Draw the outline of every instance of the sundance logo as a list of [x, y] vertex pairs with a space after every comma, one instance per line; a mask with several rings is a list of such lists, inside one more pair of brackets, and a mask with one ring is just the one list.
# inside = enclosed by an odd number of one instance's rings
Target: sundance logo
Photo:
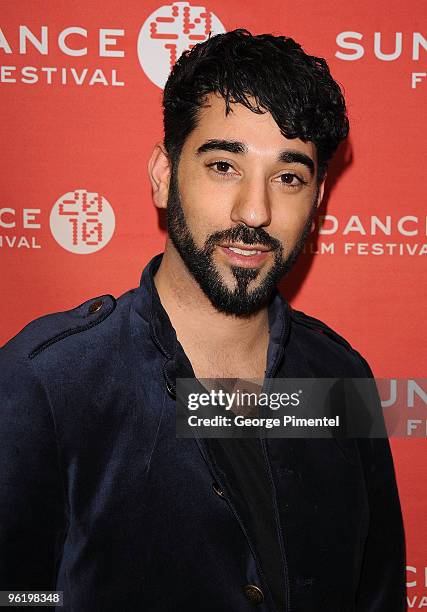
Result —
[[225, 32], [225, 28], [218, 18], [211, 11], [204, 7], [190, 5], [188, 2], [175, 2], [175, 3], [158, 8], [147, 18], [142, 27], [139, 34], [137, 47], [139, 60], [142, 68], [149, 79], [158, 87], [163, 88], [170, 72], [176, 61], [180, 57], [184, 50], [191, 49], [194, 45], [207, 39], [209, 34], [213, 35]]
[[[18, 25], [18, 43], [14, 42], [17, 34], [10, 28], [0, 28], [0, 83], [9, 84], [21, 83], [28, 85], [43, 84], [57, 86], [125, 86], [125, 82], [120, 75], [120, 65], [126, 56], [130, 44], [124, 27], [107, 28], [103, 27], [95, 27], [90, 30], [74, 24], [59, 30], [53, 26], [41, 25], [36, 26]], [[142, 69], [150, 80], [159, 87], [163, 88], [171, 69], [183, 51], [207, 39], [209, 35], [225, 32], [225, 28], [215, 14], [203, 6], [193, 6], [188, 2], [175, 2], [158, 8], [145, 20], [140, 30], [137, 42], [137, 52]], [[102, 65], [96, 67], [92, 66], [73, 65], [75, 58], [88, 56], [103, 58]], [[52, 65], [44, 60], [53, 52], [55, 57], [62, 56], [61, 65]], [[20, 65], [24, 56], [31, 65]]]
[[77, 254], [89, 254], [100, 250], [109, 242], [113, 234], [115, 226], [115, 219], [114, 212], [109, 202], [101, 194], [94, 192], [89, 192], [83, 189], [77, 189], [61, 196], [52, 207], [50, 218], [50, 229], [55, 239], [64, 249]]

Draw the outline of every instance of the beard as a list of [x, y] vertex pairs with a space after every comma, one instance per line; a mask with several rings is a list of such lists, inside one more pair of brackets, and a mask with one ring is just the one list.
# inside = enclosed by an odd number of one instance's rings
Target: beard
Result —
[[[279, 281], [290, 271], [303, 248], [310, 231], [316, 208], [317, 193], [308, 218], [299, 239], [290, 254], [285, 258], [283, 245], [280, 241], [272, 237], [262, 228], [250, 228], [242, 223], [230, 229], [215, 232], [209, 235], [202, 248], [198, 248], [185, 219], [178, 188], [175, 166], [172, 172], [168, 197], [167, 212], [167, 226], [169, 236], [189, 271], [214, 307], [220, 312], [241, 317], [248, 317], [267, 305]], [[258, 268], [245, 268], [231, 265], [231, 271], [236, 282], [233, 290], [227, 286], [213, 260], [213, 253], [216, 246], [222, 243], [239, 243], [247, 245], [263, 245], [269, 247], [274, 254], [274, 263], [260, 284], [251, 291], [248, 287], [250, 282], [255, 280], [262, 271]]]

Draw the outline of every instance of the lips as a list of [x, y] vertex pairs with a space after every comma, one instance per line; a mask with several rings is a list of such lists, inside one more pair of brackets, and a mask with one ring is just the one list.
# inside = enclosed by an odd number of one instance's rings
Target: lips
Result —
[[240, 253], [245, 256], [245, 255], [263, 252], [267, 252], [272, 250], [264, 245], [257, 245], [237, 244], [239, 245], [233, 244], [222, 244], [221, 247], [230, 249], [234, 252]]
[[237, 245], [232, 244], [228, 245], [220, 245], [221, 250], [224, 252], [231, 263], [237, 264], [244, 267], [258, 267], [267, 257], [270, 249], [263, 245]]

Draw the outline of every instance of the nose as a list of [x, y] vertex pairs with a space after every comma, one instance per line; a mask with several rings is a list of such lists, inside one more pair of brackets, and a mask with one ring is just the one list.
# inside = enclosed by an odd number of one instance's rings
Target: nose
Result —
[[231, 212], [231, 220], [236, 223], [244, 223], [246, 226], [254, 228], [268, 226], [271, 222], [271, 204], [265, 179], [260, 177], [253, 177], [242, 182], [239, 191], [236, 195]]

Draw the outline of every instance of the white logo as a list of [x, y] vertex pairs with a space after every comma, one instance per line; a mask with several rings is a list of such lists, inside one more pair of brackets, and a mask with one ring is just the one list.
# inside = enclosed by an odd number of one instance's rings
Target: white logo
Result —
[[97, 192], [89, 192], [83, 189], [76, 190], [65, 194], [58, 199], [52, 208], [50, 218], [50, 227], [55, 240], [66, 250], [79, 254], [90, 254], [102, 249], [109, 241], [113, 235], [115, 224], [114, 212], [108, 201]]
[[184, 50], [189, 49], [208, 38], [209, 34], [213, 35], [226, 32], [224, 26], [214, 14], [206, 8], [198, 6], [192, 6], [187, 2], [174, 2], [173, 4], [160, 7], [147, 18], [140, 31], [137, 45], [139, 61], [148, 78], [159, 87], [163, 88], [173, 66]]

